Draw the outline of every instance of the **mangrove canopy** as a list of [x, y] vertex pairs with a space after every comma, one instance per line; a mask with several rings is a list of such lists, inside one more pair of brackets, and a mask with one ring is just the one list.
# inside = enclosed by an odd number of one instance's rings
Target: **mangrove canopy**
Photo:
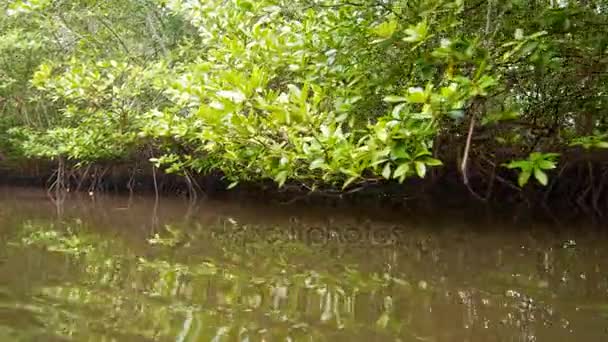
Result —
[[608, 0], [106, 0], [9, 0], [0, 5], [0, 155], [5, 168], [17, 170], [33, 160], [83, 176], [94, 165], [131, 165], [131, 169], [156, 167], [192, 180], [198, 175], [220, 174], [228, 187], [272, 180], [281, 187], [290, 186], [312, 191], [352, 191], [377, 183], [406, 187], [410, 179], [456, 179], [478, 198], [487, 199], [509, 193], [537, 193], [545, 197], [565, 194], [585, 207], [600, 211], [607, 170], [608, 126]]

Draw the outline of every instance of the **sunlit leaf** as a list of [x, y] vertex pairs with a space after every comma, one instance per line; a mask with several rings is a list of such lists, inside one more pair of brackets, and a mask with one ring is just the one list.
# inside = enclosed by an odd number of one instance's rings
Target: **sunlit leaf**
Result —
[[542, 160], [538, 162], [538, 166], [540, 169], [547, 170], [556, 168], [556, 166], [555, 162], [548, 160]]
[[409, 26], [405, 31], [406, 37], [403, 38], [404, 41], [409, 42], [418, 42], [422, 41], [427, 38], [428, 30], [428, 24], [426, 20], [420, 22], [414, 26]]
[[391, 168], [390, 163], [386, 163], [384, 167], [382, 172], [382, 176], [386, 179], [390, 179], [391, 177]]
[[282, 187], [285, 183], [287, 179], [288, 175], [288, 172], [286, 171], [281, 171], [275, 176], [274, 180], [278, 183], [279, 187]]
[[398, 23], [394, 20], [389, 20], [391, 21], [386, 21], [380, 24], [375, 26], [372, 30], [373, 33], [380, 37], [384, 39], [387, 39], [391, 37], [395, 32], [398, 26]]
[[342, 189], [345, 189], [355, 181], [359, 178], [361, 178], [358, 176], [351, 176], [351, 177], [347, 179], [344, 183], [342, 187]]
[[546, 173], [539, 168], [534, 168], [534, 176], [538, 181], [538, 182], [544, 186], [546, 186], [548, 182], [548, 178]]
[[518, 185], [521, 187], [525, 186], [528, 182], [531, 175], [531, 172], [528, 170], [523, 170], [525, 171], [521, 171], [518, 177]]
[[385, 102], [394, 103], [404, 102], [408, 100], [407, 98], [401, 96], [397, 96], [391, 95], [392, 96], [387, 96], [383, 99]]
[[407, 101], [411, 103], [425, 103], [427, 99], [427, 97], [425, 93], [423, 88], [417, 87], [412, 87], [414, 88], [409, 88], [408, 93]]
[[410, 164], [408, 163], [403, 163], [397, 167], [393, 175], [394, 178], [401, 178], [404, 176], [406, 176], [410, 169]]
[[220, 97], [228, 99], [233, 102], [236, 103], [241, 103], [245, 101], [246, 97], [242, 92], [238, 91], [221, 90], [223, 91], [218, 91], [216, 94]]
[[427, 171], [426, 165], [424, 162], [420, 161], [416, 161], [415, 163], [415, 167], [417, 174], [420, 178], [424, 178], [424, 177], [426, 174], [426, 169]]
[[434, 158], [426, 157], [428, 158], [424, 158], [424, 160], [423, 160], [426, 165], [433, 166], [440, 166], [444, 164], [439, 160]]
[[321, 158], [317, 159], [315, 159], [315, 160], [311, 162], [310, 167], [311, 170], [318, 169], [322, 168], [326, 166], [325, 160]]

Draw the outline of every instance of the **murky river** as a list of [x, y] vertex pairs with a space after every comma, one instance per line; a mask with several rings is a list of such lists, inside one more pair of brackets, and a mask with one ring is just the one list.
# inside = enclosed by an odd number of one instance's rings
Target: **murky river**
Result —
[[415, 217], [409, 214], [371, 215], [361, 210], [336, 210], [229, 201], [200, 201], [195, 208], [180, 199], [161, 198], [156, 207], [154, 199], [105, 196], [69, 198], [58, 208], [41, 192], [33, 190], [0, 189], [0, 341], [603, 341], [608, 341], [608, 235], [595, 228], [526, 223], [515, 224], [507, 220], [470, 220], [458, 215], [438, 212], [434, 217]]

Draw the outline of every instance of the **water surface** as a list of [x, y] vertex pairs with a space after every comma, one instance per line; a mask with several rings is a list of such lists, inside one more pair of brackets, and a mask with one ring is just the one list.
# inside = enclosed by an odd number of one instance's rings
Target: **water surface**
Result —
[[608, 341], [608, 236], [600, 230], [582, 225], [569, 227], [488, 219], [478, 220], [438, 210], [434, 217], [419, 217], [397, 212], [373, 214], [359, 208], [341, 210], [227, 201], [202, 201], [195, 207], [180, 199], [161, 198], [158, 204], [150, 197], [78, 196], [67, 199], [58, 209], [40, 190], [0, 189], [0, 341]]

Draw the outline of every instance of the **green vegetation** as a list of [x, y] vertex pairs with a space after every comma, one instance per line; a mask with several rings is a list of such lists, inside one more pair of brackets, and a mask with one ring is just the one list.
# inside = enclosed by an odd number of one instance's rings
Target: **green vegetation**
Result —
[[606, 169], [602, 152], [608, 145], [608, 34], [608, 3], [604, 0], [470, 0], [349, 0], [105, 0], [8, 0], [0, 11], [0, 62], [0, 154], [13, 162], [28, 159], [54, 161], [61, 169], [86, 170], [91, 164], [140, 165], [149, 161], [168, 172], [190, 177], [199, 174], [220, 173], [230, 185], [273, 179], [280, 187], [287, 183], [310, 190], [349, 189], [393, 180], [401, 183], [410, 178], [428, 178], [431, 172], [461, 178], [471, 191], [490, 194], [494, 182], [512, 189], [532, 182], [554, 190], [552, 176], [586, 175], [568, 191], [597, 208]]

